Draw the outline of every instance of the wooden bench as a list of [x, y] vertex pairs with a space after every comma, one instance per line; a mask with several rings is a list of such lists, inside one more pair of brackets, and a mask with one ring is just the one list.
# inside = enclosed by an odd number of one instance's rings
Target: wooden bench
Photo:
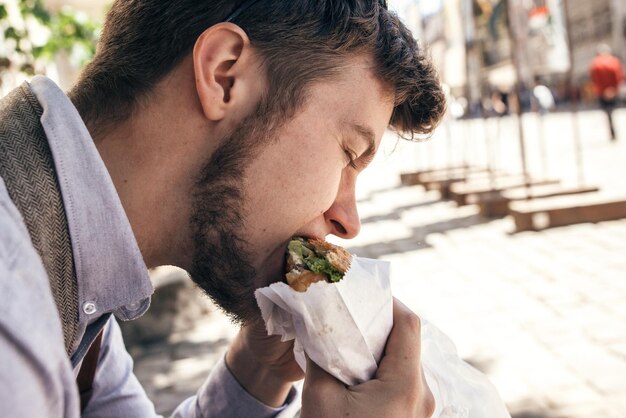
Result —
[[600, 189], [594, 186], [576, 187], [565, 187], [557, 183], [558, 184], [552, 184], [536, 185], [528, 187], [525, 186], [487, 193], [480, 196], [478, 204], [480, 208], [480, 213], [482, 216], [496, 218], [505, 216], [509, 214], [509, 203], [515, 201], [528, 200], [558, 196], [596, 192]]
[[449, 174], [442, 174], [435, 176], [424, 177], [420, 182], [426, 190], [437, 190], [440, 192], [442, 199], [450, 199], [450, 189], [453, 184], [461, 182], [484, 182], [489, 181], [493, 178], [507, 178], [513, 176], [518, 176], [509, 173], [499, 172], [491, 173], [485, 169], [469, 172], [461, 172]]
[[443, 167], [432, 169], [420, 170], [412, 172], [401, 173], [400, 178], [401, 184], [407, 186], [420, 185], [420, 176], [425, 175], [446, 172], [450, 170], [454, 170], [458, 171], [472, 169], [464, 164], [460, 166], [447, 167]]
[[626, 218], [626, 198], [607, 197], [599, 193], [581, 194], [550, 197], [525, 201], [509, 202], [509, 212], [515, 223], [516, 232], [527, 231], [531, 230], [536, 231], [552, 227], [571, 225], [579, 223], [598, 222]]
[[492, 195], [509, 189], [530, 187], [533, 186], [558, 184], [560, 181], [555, 179], [535, 180], [531, 179], [527, 181], [521, 176], [517, 175], [511, 176], [499, 177], [494, 181], [488, 180], [484, 180], [472, 182], [461, 182], [455, 183], [450, 186], [450, 198], [456, 202], [460, 206], [471, 204], [479, 204], [483, 197]]

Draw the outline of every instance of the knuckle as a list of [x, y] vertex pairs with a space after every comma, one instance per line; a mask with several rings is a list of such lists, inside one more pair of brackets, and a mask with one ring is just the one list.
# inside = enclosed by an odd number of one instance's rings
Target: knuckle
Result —
[[418, 315], [410, 311], [406, 311], [402, 316], [401, 320], [403, 321], [403, 325], [411, 332], [419, 335], [421, 332], [421, 320]]

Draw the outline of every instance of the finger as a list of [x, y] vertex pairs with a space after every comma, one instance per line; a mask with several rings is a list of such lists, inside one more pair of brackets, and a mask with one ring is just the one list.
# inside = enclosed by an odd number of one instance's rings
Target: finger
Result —
[[319, 416], [320, 406], [324, 405], [324, 410], [337, 412], [342, 409], [340, 400], [345, 399], [342, 395], [346, 389], [343, 384], [325, 371], [316, 364], [306, 355], [307, 364], [302, 396], [302, 406], [301, 417], [310, 417]]
[[398, 300], [394, 299], [393, 314], [394, 324], [386, 344], [385, 351], [377, 372], [377, 378], [384, 380], [403, 380], [409, 383], [418, 383], [421, 379], [421, 367], [420, 363], [421, 353], [421, 326], [419, 317]]
[[306, 368], [305, 379], [303, 389], [303, 395], [311, 395], [322, 400], [326, 398], [333, 397], [346, 390], [344, 384], [328, 373], [319, 366], [306, 355]]

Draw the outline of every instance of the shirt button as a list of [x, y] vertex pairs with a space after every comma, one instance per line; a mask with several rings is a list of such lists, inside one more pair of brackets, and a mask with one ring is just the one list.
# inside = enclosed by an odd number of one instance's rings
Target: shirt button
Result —
[[127, 309], [131, 311], [135, 311], [139, 309], [141, 307], [141, 303], [139, 301], [135, 301], [135, 302], [130, 303], [127, 305], [126, 306]]
[[90, 315], [94, 314], [97, 310], [96, 304], [93, 302], [85, 302], [83, 305], [83, 312], [88, 315]]

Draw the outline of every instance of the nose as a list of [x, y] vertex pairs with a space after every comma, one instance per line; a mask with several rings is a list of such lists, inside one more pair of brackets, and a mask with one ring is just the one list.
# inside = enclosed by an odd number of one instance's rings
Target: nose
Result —
[[361, 225], [356, 204], [355, 191], [355, 180], [343, 178], [341, 182], [336, 199], [328, 210], [324, 214], [324, 218], [327, 230], [332, 234], [344, 239], [350, 239], [356, 237], [360, 231]]

